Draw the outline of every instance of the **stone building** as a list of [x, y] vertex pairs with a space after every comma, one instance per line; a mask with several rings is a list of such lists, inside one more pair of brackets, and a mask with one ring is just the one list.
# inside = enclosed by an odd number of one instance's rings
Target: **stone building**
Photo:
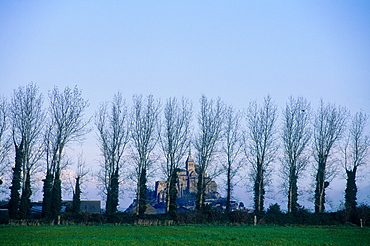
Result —
[[[195, 163], [190, 152], [185, 163], [185, 169], [181, 169], [177, 173], [178, 176], [177, 189], [178, 192], [177, 197], [178, 206], [191, 207], [195, 206], [195, 199], [197, 191], [198, 174], [199, 170], [199, 165]], [[220, 198], [220, 196], [217, 190], [217, 184], [210, 177], [206, 176], [205, 178], [206, 186], [206, 204], [211, 202]], [[155, 185], [155, 189], [156, 199], [158, 203], [165, 203], [166, 199], [167, 191], [166, 193], [167, 185], [167, 181], [157, 181]]]

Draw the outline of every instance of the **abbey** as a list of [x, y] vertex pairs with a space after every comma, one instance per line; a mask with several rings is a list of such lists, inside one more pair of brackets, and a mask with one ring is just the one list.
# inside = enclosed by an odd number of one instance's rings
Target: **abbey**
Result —
[[[185, 163], [185, 169], [180, 169], [177, 173], [178, 177], [177, 188], [177, 200], [178, 206], [186, 207], [190, 209], [194, 208], [195, 204], [195, 199], [197, 191], [198, 175], [199, 169], [199, 165], [195, 163], [192, 157], [190, 151]], [[210, 177], [206, 176], [205, 178], [206, 186], [206, 204], [210, 205], [219, 199], [220, 195], [217, 191], [217, 184]], [[159, 203], [165, 203], [167, 194], [166, 190], [167, 186], [167, 181], [157, 181], [155, 185], [155, 189], [156, 201]]]

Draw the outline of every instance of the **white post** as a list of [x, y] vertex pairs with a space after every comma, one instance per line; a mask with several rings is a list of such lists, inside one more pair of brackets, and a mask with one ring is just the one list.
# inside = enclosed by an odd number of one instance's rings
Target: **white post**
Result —
[[254, 215], [254, 226], [256, 226], [257, 222], [257, 217], [258, 216]]
[[361, 228], [363, 228], [363, 221], [364, 220], [360, 219]]

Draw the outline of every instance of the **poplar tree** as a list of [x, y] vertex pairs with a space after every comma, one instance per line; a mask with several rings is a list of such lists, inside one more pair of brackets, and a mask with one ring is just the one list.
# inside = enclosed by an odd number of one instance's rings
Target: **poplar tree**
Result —
[[345, 204], [346, 210], [352, 213], [355, 211], [357, 204], [357, 193], [356, 176], [359, 168], [367, 164], [368, 157], [370, 152], [370, 136], [365, 133], [365, 129], [368, 122], [368, 117], [365, 113], [361, 112], [357, 112], [352, 118], [349, 127], [345, 141], [344, 147], [342, 150], [344, 162], [344, 167], [346, 172], [347, 178], [345, 193]]
[[225, 108], [220, 98], [216, 100], [209, 100], [203, 95], [200, 100], [200, 112], [198, 115], [198, 124], [199, 129], [194, 141], [194, 146], [197, 151], [199, 167], [198, 174], [197, 192], [196, 203], [196, 209], [199, 211], [203, 211], [205, 206], [205, 199], [207, 183], [206, 178], [207, 172], [213, 158], [215, 154], [218, 150], [218, 144], [222, 137], [222, 129], [224, 117]]
[[166, 176], [167, 182], [166, 193], [167, 191], [166, 202], [166, 212], [173, 213], [176, 209], [176, 201], [177, 191], [176, 187], [177, 181], [177, 173], [179, 169], [179, 164], [185, 154], [190, 143], [190, 125], [192, 114], [191, 104], [188, 99], [183, 98], [180, 103], [176, 98], [171, 98], [167, 100], [164, 110], [164, 119], [160, 133], [160, 142], [166, 161], [163, 170]]
[[9, 136], [8, 138], [8, 133], [7, 129], [9, 125], [7, 121], [9, 120], [8, 111], [8, 105], [6, 100], [4, 97], [0, 97], [0, 176], [0, 186], [3, 182], [2, 178], [3, 170], [7, 167], [6, 162], [8, 157], [8, 153], [11, 147], [11, 142]]
[[298, 180], [308, 164], [309, 158], [307, 151], [307, 149], [311, 135], [310, 120], [310, 105], [307, 100], [301, 97], [296, 98], [290, 97], [283, 114], [282, 137], [283, 152], [282, 163], [282, 177], [284, 181], [284, 186], [286, 189], [288, 196], [288, 213], [296, 213], [299, 206], [298, 201]]
[[330, 157], [335, 146], [339, 139], [342, 137], [345, 126], [347, 115], [347, 110], [344, 108], [335, 106], [334, 104], [326, 104], [321, 100], [319, 108], [315, 116], [313, 131], [313, 146], [314, 156], [316, 163], [316, 175], [315, 201], [315, 213], [323, 213], [325, 209], [325, 190], [329, 185], [331, 180], [336, 172], [336, 167]]
[[[31, 185], [31, 176], [43, 154], [41, 140], [44, 123], [44, 111], [42, 107], [43, 102], [43, 98], [36, 84], [32, 83], [26, 86], [21, 86], [15, 90], [9, 107], [10, 109], [10, 116], [12, 127], [12, 136], [15, 149], [15, 166], [13, 170], [13, 177], [11, 190], [10, 209], [10, 216], [15, 217], [19, 205], [19, 216], [22, 218], [26, 218], [30, 211], [30, 198], [32, 194]], [[19, 189], [21, 189], [20, 199], [19, 197]]]
[[253, 182], [254, 198], [254, 208], [256, 213], [263, 212], [264, 208], [264, 203], [265, 187], [267, 183], [267, 178], [271, 172], [271, 163], [274, 161], [278, 147], [276, 139], [276, 133], [277, 107], [273, 102], [270, 96], [267, 96], [260, 107], [255, 101], [250, 104], [247, 111], [247, 134], [245, 138], [246, 155], [251, 166], [251, 178]]
[[145, 213], [147, 205], [146, 197], [147, 189], [146, 183], [148, 170], [151, 166], [153, 161], [152, 153], [158, 141], [158, 124], [160, 109], [160, 105], [159, 101], [154, 100], [153, 96], [149, 95], [145, 100], [142, 96], [133, 96], [133, 103], [131, 117], [132, 130], [130, 135], [133, 148], [133, 157], [137, 188], [137, 194], [138, 210], [137, 214], [141, 215]]
[[130, 130], [127, 107], [120, 93], [115, 94], [112, 102], [101, 104], [99, 109], [95, 115], [95, 125], [98, 131], [98, 140], [103, 159], [103, 163], [101, 165], [100, 178], [103, 183], [104, 190], [103, 191], [106, 196], [106, 213], [111, 214], [116, 213], [119, 199], [119, 177], [121, 169], [123, 165], [123, 161], [122, 159], [127, 142], [128, 144]]
[[43, 216], [55, 220], [60, 213], [62, 200], [61, 193], [61, 181], [60, 177], [63, 166], [62, 162], [65, 149], [66, 146], [72, 142], [81, 140], [85, 134], [90, 130], [87, 127], [89, 120], [84, 120], [84, 114], [86, 109], [89, 105], [88, 101], [82, 98], [82, 93], [76, 86], [72, 89], [67, 87], [61, 92], [57, 86], [49, 93], [50, 104], [49, 113], [49, 122], [45, 137], [45, 146], [47, 167], [46, 174], [46, 178], [44, 179]]
[[225, 161], [222, 162], [223, 170], [226, 176], [226, 212], [230, 212], [230, 206], [232, 193], [235, 182], [235, 178], [242, 165], [242, 161], [240, 156], [242, 148], [242, 132], [240, 123], [241, 117], [240, 112], [236, 111], [232, 106], [229, 106], [226, 111], [225, 116], [225, 120], [224, 124], [223, 131], [222, 151], [225, 157]]

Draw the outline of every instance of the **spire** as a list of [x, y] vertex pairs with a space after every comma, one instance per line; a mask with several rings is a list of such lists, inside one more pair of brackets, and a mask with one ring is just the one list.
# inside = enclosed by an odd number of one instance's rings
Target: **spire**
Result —
[[189, 144], [189, 154], [186, 160], [186, 164], [185, 162], [186, 169], [188, 172], [194, 170], [194, 161], [191, 154], [191, 149]]
[[191, 151], [189, 151], [189, 154], [187, 158], [186, 163], [193, 162], [194, 162], [193, 157], [192, 159]]

